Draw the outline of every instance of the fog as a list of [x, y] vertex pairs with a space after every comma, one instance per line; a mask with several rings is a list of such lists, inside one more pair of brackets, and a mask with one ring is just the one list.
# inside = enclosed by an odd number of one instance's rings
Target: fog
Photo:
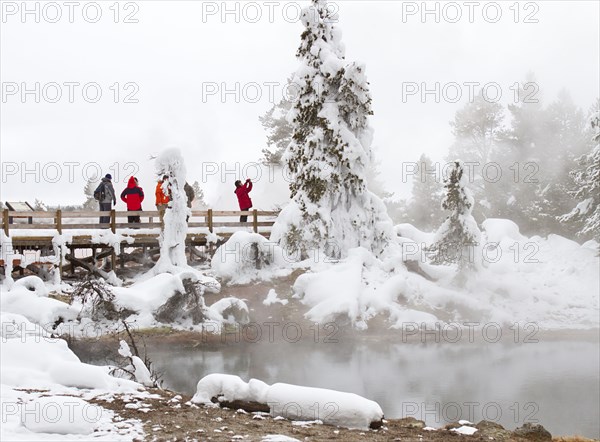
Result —
[[428, 341], [424, 344], [397, 339], [393, 342], [354, 339], [345, 336], [336, 343], [316, 342], [286, 342], [282, 338], [270, 343], [266, 338], [256, 342], [243, 341], [239, 344], [210, 350], [172, 346], [147, 347], [156, 369], [164, 373], [164, 386], [190, 395], [195, 394], [197, 381], [209, 373], [225, 373], [238, 375], [246, 381], [254, 377], [269, 384], [280, 382], [352, 392], [379, 402], [387, 418], [412, 417], [424, 420], [429, 426], [440, 427], [449, 422], [465, 419], [477, 422], [482, 419], [492, 420], [511, 430], [530, 420], [542, 423], [554, 436], [573, 434], [598, 437], [599, 387], [597, 373], [600, 368], [597, 343], [583, 338], [578, 341], [549, 339], [541, 334], [537, 342], [516, 344], [509, 338], [495, 343], [463, 340], [457, 343]]
[[[154, 179], [151, 155], [168, 146], [179, 146], [189, 163], [188, 172], [191, 181], [199, 180], [208, 195], [217, 201], [220, 182], [233, 183], [245, 163], [259, 161], [266, 135], [258, 120], [286, 91], [284, 82], [297, 67], [295, 56], [302, 28], [296, 13], [306, 3], [228, 2], [229, 15], [221, 2], [142, 1], [119, 4], [118, 10], [101, 1], [101, 18], [95, 22], [95, 8], [69, 10], [63, 3], [32, 2], [29, 8], [35, 12], [24, 15], [19, 2], [3, 2], [0, 36], [0, 75], [2, 82], [2, 101], [0, 105], [1, 200], [40, 200], [52, 205], [82, 204], [85, 181], [97, 173], [111, 172], [122, 185], [132, 172], [140, 177], [141, 187], [151, 187]], [[338, 9], [347, 59], [365, 61], [373, 99], [376, 154], [381, 161], [381, 177], [385, 186], [399, 197], [409, 197], [412, 179], [401, 176], [401, 162], [417, 161], [422, 152], [437, 161], [444, 159], [454, 139], [449, 122], [469, 101], [473, 88], [485, 87], [501, 96], [497, 101], [505, 106], [513, 101], [516, 82], [524, 82], [528, 72], [534, 72], [545, 104], [554, 100], [562, 88], [567, 88], [575, 105], [586, 111], [598, 95], [599, 9], [597, 2], [552, 1], [520, 2], [516, 8], [501, 2], [499, 18], [497, 8], [485, 1], [472, 10], [463, 3], [428, 2], [433, 14], [420, 9], [422, 2], [340, 1], [331, 3]], [[219, 167], [218, 177], [205, 178], [207, 167]]]

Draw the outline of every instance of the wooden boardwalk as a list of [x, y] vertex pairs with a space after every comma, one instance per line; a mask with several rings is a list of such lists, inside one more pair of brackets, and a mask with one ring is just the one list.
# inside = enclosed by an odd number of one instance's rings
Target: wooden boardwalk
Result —
[[[110, 257], [111, 269], [116, 269], [118, 257], [120, 260], [120, 268], [124, 268], [126, 261], [147, 262], [151, 259], [155, 259], [159, 250], [159, 239], [161, 228], [158, 211], [148, 211], [132, 212], [112, 210], [108, 212], [90, 211], [61, 211], [16, 212], [5, 209], [2, 214], [1, 228], [5, 235], [10, 238], [11, 253], [18, 254], [35, 251], [42, 256], [54, 255], [55, 251], [54, 238], [60, 235], [69, 241], [63, 246], [69, 249], [64, 267], [62, 258], [58, 265], [62, 274], [65, 269], [74, 272], [75, 267], [87, 268], [96, 265], [99, 260]], [[279, 211], [216, 211], [209, 209], [201, 211], [193, 210], [188, 222], [188, 230], [186, 245], [190, 260], [211, 253], [215, 247], [224, 242], [237, 230], [248, 230], [268, 237]], [[13, 270], [17, 270], [22, 274], [25, 267], [34, 272], [46, 263], [41, 260], [24, 265], [19, 258], [13, 261]], [[111, 240], [122, 237], [123, 241], [118, 240], [122, 252], [117, 256], [113, 247], [107, 244], [103, 238], [110, 233], [114, 234]], [[91, 256], [75, 258], [77, 249], [87, 249]], [[127, 216], [140, 216], [140, 223], [127, 223]], [[244, 223], [238, 222], [241, 215], [248, 216], [248, 222]], [[109, 218], [109, 223], [100, 223], [100, 215]], [[4, 258], [6, 249], [0, 258], [0, 266], [5, 266]], [[8, 244], [2, 244], [3, 250]]]

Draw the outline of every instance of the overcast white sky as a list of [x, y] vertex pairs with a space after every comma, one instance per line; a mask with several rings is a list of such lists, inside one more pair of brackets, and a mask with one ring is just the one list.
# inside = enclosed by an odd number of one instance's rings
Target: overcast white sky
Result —
[[[295, 56], [303, 26], [297, 21], [298, 9], [309, 2], [206, 2], [192, 1], [80, 2], [71, 9], [63, 2], [27, 2], [28, 8], [39, 11], [39, 24], [35, 12], [22, 16], [22, 2], [2, 2], [0, 73], [2, 85], [0, 148], [2, 166], [1, 199], [7, 201], [41, 199], [50, 204], [81, 203], [85, 175], [93, 175], [97, 165], [119, 178], [118, 191], [131, 171], [136, 173], [146, 190], [154, 187], [153, 164], [149, 155], [169, 146], [179, 146], [188, 161], [188, 181], [211, 181], [205, 185], [209, 200], [215, 188], [215, 176], [203, 178], [203, 172], [225, 161], [228, 171], [259, 159], [266, 135], [258, 120], [283, 93], [285, 80], [298, 66]], [[434, 14], [421, 17], [422, 2], [380, 1], [336, 1], [348, 60], [365, 61], [373, 98], [375, 143], [383, 178], [389, 189], [402, 196], [409, 186], [400, 181], [401, 162], [417, 160], [422, 151], [442, 160], [453, 139], [448, 122], [468, 100], [468, 82], [500, 85], [504, 105], [513, 100], [511, 86], [531, 71], [535, 72], [543, 101], [552, 101], [563, 87], [585, 111], [599, 95], [599, 1], [479, 2], [426, 2], [428, 9], [440, 8], [439, 24]], [[420, 94], [403, 98], [403, 86], [411, 82], [431, 88], [457, 82], [464, 97], [457, 103], [435, 102], [435, 95], [428, 95], [423, 104]], [[215, 87], [233, 89], [239, 83], [239, 104], [235, 95], [205, 94]], [[87, 99], [92, 101], [98, 88], [103, 92], [98, 103], [86, 102], [82, 86], [93, 83], [87, 90]], [[40, 85], [40, 103], [33, 93], [22, 96], [23, 86], [33, 90], [37, 81]], [[63, 96], [55, 103], [57, 89], [52, 83], [58, 83]], [[69, 82], [73, 82], [73, 103], [69, 103]], [[131, 92], [138, 103], [124, 103]], [[233, 172], [223, 177], [233, 186]], [[222, 16], [223, 8], [236, 12]], [[96, 23], [92, 23], [100, 10], [102, 14]], [[503, 15], [492, 24], [498, 11]]]

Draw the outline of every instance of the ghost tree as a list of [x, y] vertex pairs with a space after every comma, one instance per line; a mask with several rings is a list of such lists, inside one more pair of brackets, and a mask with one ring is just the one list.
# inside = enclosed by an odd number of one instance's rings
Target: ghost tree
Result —
[[185, 242], [187, 235], [187, 225], [186, 218], [191, 214], [187, 204], [187, 198], [184, 188], [186, 180], [186, 169], [184, 160], [179, 149], [172, 149], [166, 150], [156, 158], [156, 171], [158, 176], [168, 175], [168, 179], [163, 182], [163, 190], [170, 199], [169, 204], [164, 216], [164, 227], [159, 237], [160, 251], [160, 258], [153, 269], [153, 273], [175, 273], [179, 270], [188, 267], [187, 263]]

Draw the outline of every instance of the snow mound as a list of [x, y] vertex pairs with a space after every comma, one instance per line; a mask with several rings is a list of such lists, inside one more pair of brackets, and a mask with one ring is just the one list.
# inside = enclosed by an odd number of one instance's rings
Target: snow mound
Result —
[[260, 234], [240, 231], [233, 234], [226, 243], [219, 247], [212, 258], [211, 267], [218, 277], [228, 280], [232, 284], [242, 284], [257, 280], [269, 280], [277, 276], [285, 276], [290, 273], [289, 265], [292, 261], [286, 255], [283, 249], [273, 242], [268, 240]]
[[384, 417], [380, 406], [375, 402], [355, 394], [326, 389], [292, 385], [283, 383], [277, 383], [268, 388], [267, 401], [271, 410], [271, 416], [282, 416], [292, 420], [320, 420], [325, 424], [340, 426], [349, 428], [368, 429], [371, 423], [380, 421]]
[[402, 223], [404, 224], [399, 224], [394, 227], [397, 236], [404, 238], [407, 238], [417, 243], [422, 244], [430, 244], [434, 241], [435, 233], [427, 233], [420, 230], [415, 227], [411, 224], [407, 223]]
[[263, 301], [263, 305], [268, 306], [273, 305], [271, 304], [279, 303], [283, 305], [287, 305], [289, 301], [286, 299], [280, 299], [274, 289], [271, 289], [268, 293], [266, 298]]
[[10, 289], [13, 290], [18, 287], [23, 287], [33, 292], [38, 296], [48, 297], [49, 292], [43, 280], [36, 276], [27, 276], [22, 278], [15, 281]]
[[456, 433], [464, 435], [471, 435], [475, 434], [478, 430], [479, 429], [469, 426], [465, 425], [459, 426], [461, 427], [451, 429], [450, 431], [456, 432]]
[[349, 428], [368, 429], [372, 423], [381, 421], [384, 417], [380, 406], [375, 402], [355, 394], [320, 388], [298, 386], [282, 383], [277, 383], [270, 386], [259, 380], [252, 379], [247, 383], [237, 376], [224, 374], [210, 374], [198, 381], [196, 393], [192, 399], [193, 403], [212, 405], [211, 398], [217, 398], [221, 401], [232, 401], [239, 400], [257, 402], [269, 405], [271, 416], [276, 417], [280, 416], [296, 421], [321, 421], [326, 424], [341, 426]]
[[265, 435], [261, 440], [261, 442], [300, 442], [298, 439], [283, 435]]
[[76, 361], [59, 361], [51, 366], [48, 371], [51, 380], [61, 385], [78, 388], [97, 389], [105, 389], [109, 387], [108, 376], [107, 372], [101, 367], [87, 364]]
[[211, 320], [215, 320], [219, 322], [236, 323], [247, 324], [249, 321], [249, 310], [245, 302], [237, 298], [231, 297], [218, 300], [208, 308], [208, 313]]
[[510, 239], [516, 241], [526, 241], [526, 237], [520, 234], [519, 228], [517, 224], [510, 220], [504, 219], [500, 219], [488, 218], [481, 223], [488, 242], [499, 242], [505, 239]]
[[[0, 310], [5, 313], [12, 313], [24, 316], [30, 321], [41, 326], [47, 330], [51, 330], [58, 319], [68, 320], [72, 320], [76, 318], [79, 312], [76, 308], [58, 300], [46, 297], [47, 293], [38, 286], [38, 283], [31, 279], [23, 284], [18, 284], [20, 280], [16, 281], [10, 290], [5, 292], [5, 287], [0, 285]], [[36, 287], [34, 291], [27, 287]]]
[[197, 390], [191, 401], [194, 403], [206, 404], [212, 404], [211, 398], [216, 397], [224, 401], [247, 400], [252, 400], [248, 383], [244, 382], [240, 377], [234, 375], [220, 374], [209, 374], [201, 379], [197, 385]]
[[35, 433], [49, 433], [65, 435], [71, 434], [88, 435], [95, 431], [95, 423], [100, 419], [96, 415], [102, 408], [94, 406], [79, 398], [55, 396], [56, 397], [41, 397], [27, 403], [21, 405], [21, 422], [27, 429]]

